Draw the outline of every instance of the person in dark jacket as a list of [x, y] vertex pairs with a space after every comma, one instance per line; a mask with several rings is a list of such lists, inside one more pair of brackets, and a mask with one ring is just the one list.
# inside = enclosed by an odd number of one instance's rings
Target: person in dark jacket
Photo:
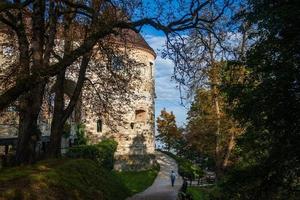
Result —
[[174, 187], [174, 184], [176, 179], [176, 175], [174, 171], [172, 169], [171, 175], [170, 175], [172, 187]]

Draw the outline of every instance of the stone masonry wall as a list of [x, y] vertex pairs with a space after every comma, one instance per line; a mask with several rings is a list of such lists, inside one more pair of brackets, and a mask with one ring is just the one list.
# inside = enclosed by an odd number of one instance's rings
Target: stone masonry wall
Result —
[[[86, 104], [84, 99], [81, 101], [83, 102], [82, 113], [86, 113], [81, 117], [86, 126], [86, 131], [90, 140], [93, 143], [99, 142], [102, 138], [113, 138], [118, 142], [118, 146], [116, 154], [116, 160], [115, 169], [120, 170], [132, 170], [149, 168], [153, 163], [153, 156], [155, 148], [154, 139], [154, 79], [154, 56], [148, 52], [141, 49], [136, 49], [133, 52], [133, 57], [143, 64], [141, 66], [141, 81], [135, 92], [136, 97], [132, 99], [129, 106], [125, 104], [121, 107], [117, 108], [122, 114], [121, 119], [117, 121], [105, 117], [105, 115], [97, 114], [93, 110], [91, 105]], [[101, 131], [97, 130], [97, 123], [98, 119], [102, 121]]]

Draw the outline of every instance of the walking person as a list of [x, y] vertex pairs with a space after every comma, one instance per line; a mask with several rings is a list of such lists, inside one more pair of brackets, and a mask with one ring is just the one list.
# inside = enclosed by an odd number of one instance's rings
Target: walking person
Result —
[[176, 179], [176, 175], [174, 171], [172, 169], [171, 175], [170, 175], [172, 187], [174, 187], [174, 184]]

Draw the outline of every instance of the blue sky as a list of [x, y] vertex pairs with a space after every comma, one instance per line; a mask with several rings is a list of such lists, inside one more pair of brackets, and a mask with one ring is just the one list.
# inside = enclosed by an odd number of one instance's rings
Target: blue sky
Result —
[[163, 33], [160, 32], [148, 27], [146, 27], [141, 33], [150, 46], [152, 47], [157, 54], [155, 65], [156, 66], [155, 70], [156, 94], [157, 97], [155, 103], [155, 111], [156, 119], [159, 115], [161, 110], [165, 108], [169, 111], [173, 111], [176, 117], [177, 123], [180, 127], [185, 123], [187, 110], [184, 106], [180, 105], [181, 100], [180, 99], [180, 95], [179, 91], [176, 87], [176, 82], [171, 80], [173, 74], [174, 66], [171, 60], [167, 59], [163, 59], [161, 56], [161, 51], [164, 47], [166, 39]]

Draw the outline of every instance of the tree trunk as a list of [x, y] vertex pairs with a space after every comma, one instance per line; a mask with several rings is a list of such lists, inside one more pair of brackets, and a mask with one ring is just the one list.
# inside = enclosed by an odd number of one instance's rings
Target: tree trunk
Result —
[[25, 163], [23, 164], [33, 163], [35, 160], [35, 149], [36, 143], [39, 139], [40, 135], [40, 131], [38, 130], [38, 126], [37, 122], [42, 103], [43, 99], [44, 83], [40, 84], [27, 94], [20, 100], [20, 110], [19, 117], [20, 115], [19, 124], [19, 132], [17, 145], [16, 158], [16, 163], [19, 164]]
[[[54, 120], [51, 125], [51, 132], [50, 143], [49, 147], [48, 156], [51, 157], [56, 158], [60, 156], [61, 152], [61, 140], [63, 132], [64, 124], [56, 120], [55, 119], [55, 123]], [[58, 118], [59, 117], [55, 118], [58, 119]]]
[[60, 156], [61, 143], [61, 139], [63, 132], [64, 122], [62, 122], [64, 109], [64, 86], [65, 72], [63, 69], [57, 77], [56, 83], [55, 86], [56, 86], [55, 91], [55, 100], [53, 117], [51, 125], [50, 146], [49, 144], [48, 155], [50, 157], [56, 157]]
[[220, 145], [220, 119], [221, 121], [219, 99], [218, 100], [219, 95], [218, 87], [218, 66], [216, 62], [215, 61], [214, 54], [213, 41], [211, 33], [207, 36], [209, 36], [209, 47], [210, 65], [211, 69], [210, 74], [211, 87], [212, 95], [212, 102], [214, 106], [215, 110], [216, 122], [215, 143], [215, 153], [216, 173], [217, 179], [221, 176], [222, 172], [222, 161]]
[[64, 104], [64, 89], [65, 71], [60, 72], [60, 73], [57, 77], [57, 82], [55, 90], [56, 90], [55, 97], [55, 101], [53, 117], [51, 128], [50, 145], [48, 153], [49, 157], [56, 157], [60, 156], [61, 143], [61, 139], [63, 132], [64, 125], [67, 120], [74, 110], [77, 104], [80, 97], [81, 91], [84, 84], [86, 70], [91, 57], [91, 53], [87, 53], [89, 54], [84, 55], [82, 59], [78, 78], [76, 86], [74, 91], [72, 97], [70, 97], [70, 101], [66, 109], [64, 109], [65, 105]]
[[228, 166], [230, 156], [233, 148], [234, 148], [235, 142], [234, 143], [235, 137], [235, 133], [233, 133], [235, 132], [231, 133], [231, 135], [228, 146], [225, 156], [224, 160], [223, 161], [222, 168], [223, 170], [227, 168]]
[[[21, 20], [20, 21], [20, 31], [17, 31], [18, 37], [22, 41], [18, 42], [23, 46], [20, 46], [20, 60], [21, 68], [20, 73], [18, 76], [17, 84], [24, 78], [24, 75], [29, 75], [30, 73], [34, 75], [40, 79], [39, 83], [33, 86], [33, 89], [26, 93], [24, 97], [20, 98], [20, 109], [19, 132], [17, 151], [16, 156], [16, 160], [17, 164], [26, 163], [31, 163], [35, 161], [35, 152], [36, 142], [39, 140], [40, 134], [37, 123], [39, 114], [42, 104], [45, 85], [45, 80], [39, 76], [40, 71], [44, 66], [43, 58], [44, 36], [44, 21], [45, 1], [39, 0], [34, 2], [32, 8], [32, 27], [31, 50], [32, 56], [29, 56], [29, 46], [28, 42], [26, 38], [26, 33]], [[32, 57], [32, 64], [31, 69], [29, 66], [29, 57]], [[29, 83], [25, 83], [26, 85]]]
[[212, 91], [213, 95], [213, 103], [215, 107], [216, 120], [216, 124], [215, 141], [215, 153], [216, 171], [216, 175], [218, 179], [222, 174], [222, 159], [220, 145], [220, 110], [218, 96], [217, 88], [216, 84], [213, 83]]

